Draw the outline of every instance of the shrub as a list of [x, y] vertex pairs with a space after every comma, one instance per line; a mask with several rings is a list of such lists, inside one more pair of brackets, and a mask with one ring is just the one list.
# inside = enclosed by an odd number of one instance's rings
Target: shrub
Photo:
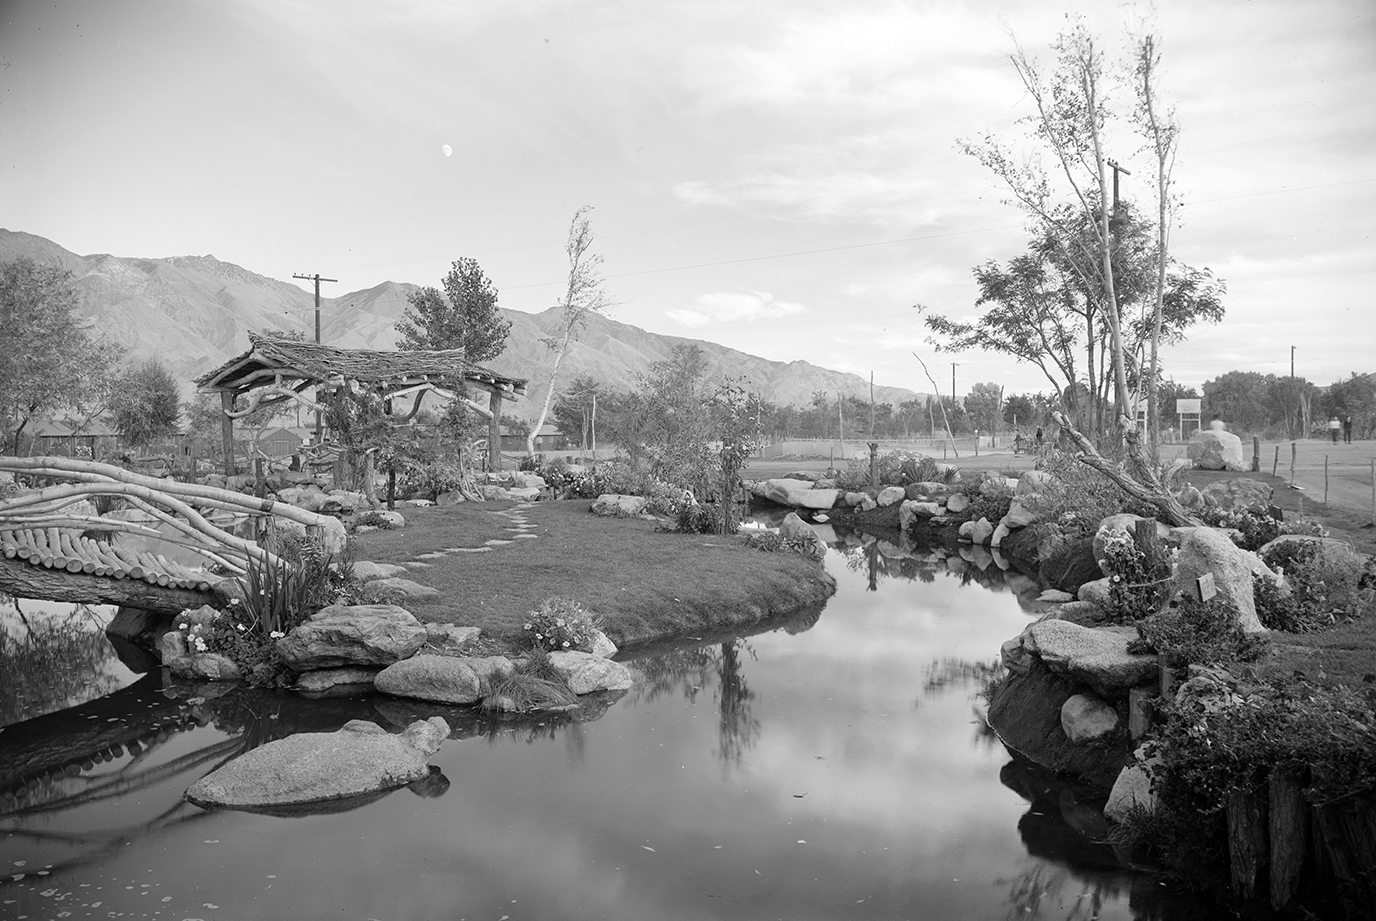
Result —
[[1154, 558], [1137, 545], [1133, 535], [1124, 530], [1109, 530], [1105, 537], [1103, 567], [1110, 577], [1109, 614], [1119, 620], [1130, 622], [1149, 616], [1160, 610], [1167, 598], [1173, 570], [1173, 552], [1156, 554]]
[[1260, 656], [1267, 644], [1264, 638], [1244, 633], [1229, 602], [1221, 595], [1204, 602], [1185, 596], [1178, 604], [1136, 621], [1138, 638], [1129, 643], [1128, 651], [1139, 654], [1155, 652], [1164, 655], [1168, 668], [1179, 669], [1192, 664], [1206, 665], [1236, 661], [1252, 661]]
[[1366, 571], [1374, 565], [1369, 559], [1362, 569], [1336, 561], [1324, 554], [1311, 541], [1282, 541], [1262, 554], [1263, 562], [1283, 577], [1289, 588], [1288, 595], [1268, 577], [1254, 577], [1253, 585], [1258, 614], [1264, 626], [1288, 632], [1311, 632], [1336, 623], [1339, 618], [1362, 616], [1371, 605], [1373, 592], [1364, 585]]
[[592, 651], [595, 632], [598, 628], [597, 619], [573, 600], [551, 598], [542, 603], [540, 607], [529, 614], [524, 628], [534, 648], [547, 651]]
[[775, 531], [759, 529], [746, 532], [745, 537], [745, 544], [753, 549], [765, 552], [786, 552], [807, 553], [811, 551], [813, 545], [809, 542], [785, 538]]
[[1105, 475], [1082, 462], [1071, 453], [1048, 447], [1044, 449], [1037, 463], [1037, 468], [1053, 476], [1052, 487], [1040, 494], [1023, 498], [1027, 505], [1042, 520], [1057, 523], [1067, 538], [1071, 540], [1093, 536], [1102, 520], [1111, 515], [1125, 512], [1156, 518], [1156, 510], [1133, 498]]
[[378, 510], [368, 510], [353, 517], [352, 524], [355, 529], [362, 527], [372, 527], [385, 530], [390, 530], [394, 528], [392, 521]]

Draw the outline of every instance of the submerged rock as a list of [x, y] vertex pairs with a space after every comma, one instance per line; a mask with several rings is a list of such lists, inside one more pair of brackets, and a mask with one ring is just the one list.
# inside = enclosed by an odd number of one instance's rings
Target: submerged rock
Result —
[[391, 734], [375, 723], [355, 719], [333, 733], [300, 733], [250, 750], [192, 785], [186, 792], [187, 800], [204, 808], [262, 809], [345, 799], [399, 787], [428, 776], [428, 758], [449, 734], [449, 727], [441, 717], [413, 723], [398, 735]]

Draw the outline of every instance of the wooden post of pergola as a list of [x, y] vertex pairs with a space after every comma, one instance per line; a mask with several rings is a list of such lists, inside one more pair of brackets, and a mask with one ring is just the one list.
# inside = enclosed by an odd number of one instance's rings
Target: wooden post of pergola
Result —
[[491, 413], [488, 423], [489, 435], [488, 439], [489, 461], [489, 470], [496, 471], [500, 469], [501, 465], [500, 421], [503, 396], [502, 391], [494, 386], [489, 393], [489, 409]]
[[235, 475], [233, 447], [233, 418], [230, 414], [234, 408], [234, 393], [230, 391], [221, 391], [221, 403], [222, 411], [221, 430], [224, 471], [225, 476], [229, 477]]

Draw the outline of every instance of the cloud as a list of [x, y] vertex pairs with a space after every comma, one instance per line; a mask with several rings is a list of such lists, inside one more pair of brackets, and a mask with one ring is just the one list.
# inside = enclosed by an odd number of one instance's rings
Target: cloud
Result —
[[804, 305], [790, 302], [778, 301], [769, 292], [718, 292], [699, 295], [688, 307], [664, 311], [670, 318], [688, 327], [698, 327], [714, 324], [765, 319], [777, 319], [802, 313], [808, 310]]

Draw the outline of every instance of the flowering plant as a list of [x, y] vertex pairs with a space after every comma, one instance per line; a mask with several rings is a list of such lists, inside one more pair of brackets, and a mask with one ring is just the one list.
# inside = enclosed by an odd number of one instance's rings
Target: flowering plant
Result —
[[1110, 578], [1109, 596], [1112, 613], [1128, 620], [1136, 620], [1156, 613], [1165, 602], [1172, 573], [1175, 551], [1163, 554], [1153, 563], [1128, 532], [1122, 529], [1110, 529], [1104, 537], [1104, 557], [1100, 564]]
[[550, 651], [577, 651], [590, 652], [598, 629], [597, 618], [572, 600], [553, 598], [542, 603], [539, 608], [529, 614], [523, 628], [529, 636], [535, 648]]

